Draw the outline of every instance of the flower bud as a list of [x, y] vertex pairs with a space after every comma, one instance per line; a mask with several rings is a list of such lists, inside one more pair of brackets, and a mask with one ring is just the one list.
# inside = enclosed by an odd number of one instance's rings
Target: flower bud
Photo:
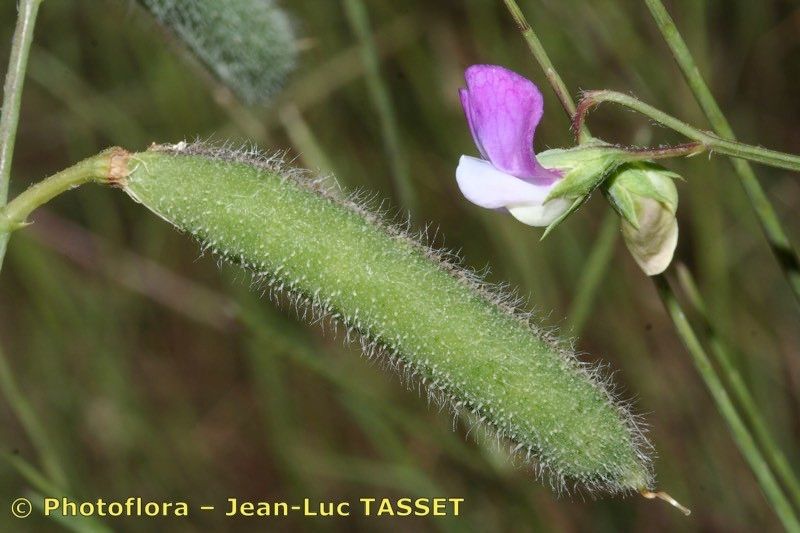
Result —
[[681, 177], [656, 164], [641, 162], [627, 164], [619, 169], [605, 184], [606, 194], [613, 207], [622, 218], [621, 227], [626, 246], [637, 263], [647, 275], [653, 276], [662, 273], [670, 265], [678, 240], [678, 226], [676, 216], [678, 201], [678, 194], [673, 180]]

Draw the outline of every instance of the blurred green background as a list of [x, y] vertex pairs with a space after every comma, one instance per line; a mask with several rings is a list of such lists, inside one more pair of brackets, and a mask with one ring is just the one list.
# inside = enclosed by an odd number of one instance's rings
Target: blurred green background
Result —
[[[607, 361], [621, 392], [649, 422], [659, 485], [693, 510], [690, 520], [666, 505], [634, 497], [555, 496], [525, 469], [509, 464], [503, 449], [427, 403], [425, 395], [316, 328], [304, 325], [250, 288], [249, 276], [199, 253], [197, 245], [113, 190], [89, 187], [60, 197], [34, 215], [35, 225], [14, 235], [0, 280], [0, 342], [9, 366], [0, 368], [6, 396], [0, 404], [0, 506], [38, 487], [20, 471], [32, 464], [61, 492], [82, 500], [142, 498], [223, 504], [227, 498], [285, 500], [442, 495], [467, 499], [458, 519], [236, 520], [195, 512], [189, 520], [109, 519], [103, 524], [115, 530], [456, 531], [766, 531], [780, 528], [680, 343], [651, 285], [619, 241], [576, 346], [591, 360]], [[112, 144], [140, 150], [152, 143], [195, 139], [251, 141], [266, 149], [286, 149], [299, 165], [334, 174], [341, 185], [385, 198], [391, 214], [401, 210], [391, 175], [406, 168], [413, 187], [414, 229], [440, 228], [435, 243], [461, 251], [465, 264], [518, 288], [550, 327], [564, 326], [586, 261], [608, 207], [599, 195], [542, 243], [537, 230], [463, 200], [453, 174], [459, 155], [476, 153], [457, 99], [463, 68], [478, 61], [503, 64], [537, 81], [547, 98], [545, 117], [537, 133], [537, 148], [565, 146], [572, 142], [566, 119], [500, 1], [365, 1], [398, 143], [400, 159], [387, 158], [381, 115], [371, 98], [364, 46], [339, 1], [302, 0], [282, 3], [298, 26], [300, 66], [270, 107], [243, 108], [137, 5], [126, 0], [47, 0], [42, 7], [26, 83], [11, 193]], [[735, 348], [738, 363], [794, 469], [800, 468], [800, 314], [727, 161], [702, 157], [668, 163], [687, 178], [681, 185], [679, 258], [696, 274], [718, 330]], [[795, 0], [677, 0], [667, 4], [739, 136], [745, 141], [797, 153], [800, 147], [800, 3]], [[708, 127], [642, 3], [618, 0], [531, 0], [519, 2], [571, 90], [605, 88], [627, 91], [700, 127]], [[676, 137], [633, 114], [606, 105], [589, 118], [594, 133], [609, 140], [653, 144], [677, 141]], [[800, 180], [788, 172], [758, 168], [762, 182], [795, 242], [800, 234]], [[62, 527], [41, 517], [20, 521], [1, 509], [0, 531], [42, 531]], [[0, 57], [7, 58], [15, 16], [15, 1], [0, 1]], [[30, 404], [32, 435], [8, 405], [22, 398]]]

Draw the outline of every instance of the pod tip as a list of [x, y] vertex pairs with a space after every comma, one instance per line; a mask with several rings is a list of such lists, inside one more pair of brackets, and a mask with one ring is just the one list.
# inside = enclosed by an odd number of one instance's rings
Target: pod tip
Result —
[[668, 503], [677, 509], [687, 517], [691, 514], [691, 510], [681, 504], [666, 492], [662, 491], [651, 491], [646, 489], [642, 489], [638, 492], [646, 499], [659, 499]]

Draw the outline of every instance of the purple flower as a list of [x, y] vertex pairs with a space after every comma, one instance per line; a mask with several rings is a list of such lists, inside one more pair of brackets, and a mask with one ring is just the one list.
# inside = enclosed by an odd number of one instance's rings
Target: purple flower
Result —
[[534, 226], [547, 226], [567, 210], [570, 204], [566, 199], [555, 199], [545, 203], [548, 194], [563, 175], [557, 169], [545, 169], [538, 162], [533, 150], [534, 133], [543, 113], [543, 97], [534, 83], [514, 72], [497, 65], [472, 65], [465, 71], [466, 87], [459, 90], [461, 102], [475, 143], [483, 159], [463, 155], [455, 173], [460, 190], [469, 201], [484, 208], [505, 209], [522, 222]]

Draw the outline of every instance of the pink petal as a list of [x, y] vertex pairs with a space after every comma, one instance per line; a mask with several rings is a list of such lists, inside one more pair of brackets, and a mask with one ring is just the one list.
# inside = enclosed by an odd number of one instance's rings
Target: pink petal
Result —
[[467, 87], [460, 92], [461, 101], [474, 139], [481, 154], [499, 170], [525, 180], [545, 184], [557, 180], [559, 176], [541, 167], [536, 160], [533, 150], [534, 132], [543, 114], [543, 98], [539, 90], [532, 82], [510, 70], [496, 65], [473, 65], [465, 71]]
[[472, 119], [468, 92], [466, 88], [461, 88], [459, 91], [459, 95], [464, 113], [467, 119], [468, 125], [476, 146], [484, 159], [488, 160], [489, 158], [485, 152], [478, 137], [474, 127], [473, 126], [473, 119]]

